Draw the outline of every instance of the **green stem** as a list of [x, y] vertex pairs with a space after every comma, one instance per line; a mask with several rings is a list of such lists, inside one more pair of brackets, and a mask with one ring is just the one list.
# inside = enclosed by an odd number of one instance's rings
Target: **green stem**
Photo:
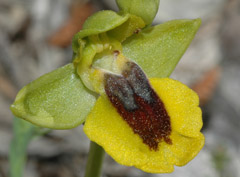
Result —
[[104, 151], [102, 147], [95, 143], [91, 141], [90, 145], [90, 149], [89, 151], [87, 164], [85, 173], [85, 177], [100, 177], [101, 173], [102, 163], [104, 156]]
[[13, 127], [13, 131], [14, 135], [10, 146], [9, 157], [10, 165], [9, 174], [10, 172], [10, 177], [22, 177], [23, 175], [26, 159], [27, 153], [26, 153], [28, 145], [34, 136], [36, 135], [35, 132], [37, 128], [31, 124], [23, 120], [18, 118], [14, 118]]

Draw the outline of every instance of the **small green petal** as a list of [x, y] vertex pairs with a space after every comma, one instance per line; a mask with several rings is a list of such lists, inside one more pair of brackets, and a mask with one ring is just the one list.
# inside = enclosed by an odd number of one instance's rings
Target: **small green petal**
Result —
[[86, 117], [91, 110], [95, 103], [96, 97], [89, 91], [84, 87], [78, 75], [77, 75], [73, 64], [69, 64], [54, 71], [44, 75], [26, 86], [19, 92], [13, 105], [11, 105], [11, 109], [14, 115], [18, 117], [22, 118], [30, 122], [39, 126], [56, 129], [67, 129], [75, 127], [84, 122]]
[[144, 20], [145, 24], [151, 24], [154, 18], [155, 17], [158, 10], [159, 4], [160, 1], [158, 0], [116, 0], [118, 6], [121, 11], [125, 13], [133, 14], [140, 17]]
[[85, 22], [83, 26], [83, 30], [82, 30], [76, 34], [75, 35], [73, 39], [73, 49], [75, 53], [76, 53], [79, 47], [79, 45], [78, 40], [85, 37], [92, 35], [94, 35], [108, 31], [115, 28], [120, 25], [127, 21], [129, 17], [129, 14], [126, 14], [122, 16], [113, 11], [107, 10], [103, 11], [101, 11], [96, 13], [88, 18]]
[[129, 19], [124, 23], [118, 27], [108, 32], [109, 35], [121, 42], [125, 40], [128, 37], [134, 34], [135, 31], [144, 27], [145, 25], [144, 21], [139, 17], [134, 15], [130, 15]]
[[104, 10], [96, 13], [89, 17], [85, 22], [83, 26], [83, 30], [93, 30], [103, 32], [107, 31], [116, 27], [123, 23], [128, 19], [128, 15], [122, 16], [113, 11], [109, 10]]
[[140, 65], [148, 76], [149, 77], [168, 77], [172, 72], [180, 59], [186, 50], [193, 39], [196, 33], [199, 28], [201, 23], [201, 19], [195, 19], [193, 20], [175, 20], [164, 23], [144, 30], [138, 34], [136, 34], [124, 41], [123, 46], [123, 54], [130, 59], [134, 61]]

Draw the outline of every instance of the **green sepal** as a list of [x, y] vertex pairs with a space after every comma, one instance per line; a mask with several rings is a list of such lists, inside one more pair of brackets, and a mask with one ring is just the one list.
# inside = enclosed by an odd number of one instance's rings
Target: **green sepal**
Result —
[[129, 36], [134, 35], [132, 34], [139, 32], [135, 30], [141, 30], [145, 25], [144, 21], [139, 17], [134, 15], [130, 15], [128, 20], [126, 22], [112, 30], [111, 29], [108, 33], [108, 35], [121, 42], [128, 38]]
[[91, 92], [85, 88], [76, 72], [74, 67], [72, 63], [67, 65], [66, 65], [37, 79], [21, 89], [16, 98], [15, 102], [11, 105], [11, 109], [14, 115], [20, 118], [22, 118], [30, 122], [39, 126], [55, 129], [67, 129], [75, 127], [84, 122], [86, 117], [91, 110], [94, 105], [96, 100], [96, 96]]
[[201, 19], [196, 19], [192, 20], [175, 20], [164, 23], [144, 30], [139, 33], [134, 35], [123, 42], [123, 54], [128, 58], [134, 61], [142, 67], [148, 77], [168, 77], [172, 72], [176, 66], [178, 62], [186, 50], [193, 39], [196, 33], [199, 28], [201, 23]]
[[79, 47], [79, 39], [92, 35], [94, 35], [108, 31], [117, 27], [118, 26], [119, 26], [128, 20], [129, 16], [129, 14], [121, 15], [113, 11], [107, 10], [103, 10], [105, 11], [100, 11], [94, 14], [88, 18], [85, 22], [83, 26], [83, 29], [79, 32], [73, 37], [72, 47], [74, 52], [77, 53], [77, 51]]
[[160, 0], [116, 0], [118, 6], [121, 12], [126, 13], [132, 14], [140, 17], [143, 19], [146, 25], [151, 24], [157, 13], [159, 6], [159, 4]]

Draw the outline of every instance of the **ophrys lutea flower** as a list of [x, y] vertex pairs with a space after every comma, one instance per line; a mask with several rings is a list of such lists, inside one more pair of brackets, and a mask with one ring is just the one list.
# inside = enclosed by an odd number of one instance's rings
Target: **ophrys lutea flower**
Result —
[[67, 65], [43, 76], [24, 87], [19, 93], [11, 109], [16, 116], [40, 126], [56, 129], [67, 129], [75, 127], [85, 122], [84, 131], [90, 139], [100, 145], [120, 164], [137, 167], [147, 172], [157, 173], [172, 172], [174, 165], [181, 166], [186, 164], [200, 151], [204, 143], [204, 138], [200, 131], [202, 126], [201, 111], [198, 105], [198, 97], [191, 89], [177, 81], [167, 78], [169, 76], [194, 36], [200, 24], [200, 20], [177, 20], [151, 27], [149, 27], [157, 11], [158, 1], [139, 1], [134, 5], [123, 0], [117, 2], [121, 9], [119, 13], [111, 11], [100, 11], [88, 19], [83, 26], [83, 30], [76, 34], [73, 40], [73, 63]]

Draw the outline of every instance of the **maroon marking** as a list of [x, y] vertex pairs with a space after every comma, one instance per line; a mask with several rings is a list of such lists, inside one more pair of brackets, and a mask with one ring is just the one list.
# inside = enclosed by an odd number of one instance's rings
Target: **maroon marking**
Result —
[[137, 29], [133, 32], [136, 34], [138, 34], [141, 30], [142, 29]]
[[132, 130], [142, 138], [144, 143], [148, 145], [151, 150], [158, 151], [158, 143], [163, 140], [170, 145], [172, 143], [170, 138], [171, 130], [170, 118], [167, 112], [163, 103], [155, 92], [151, 87], [145, 75], [139, 66], [132, 62], [128, 62], [123, 72], [123, 76], [120, 76], [112, 74], [105, 74], [105, 90], [108, 97], [110, 101], [124, 120], [128, 123]]
[[118, 56], [120, 53], [120, 51], [116, 50], [113, 51], [114, 56]]

